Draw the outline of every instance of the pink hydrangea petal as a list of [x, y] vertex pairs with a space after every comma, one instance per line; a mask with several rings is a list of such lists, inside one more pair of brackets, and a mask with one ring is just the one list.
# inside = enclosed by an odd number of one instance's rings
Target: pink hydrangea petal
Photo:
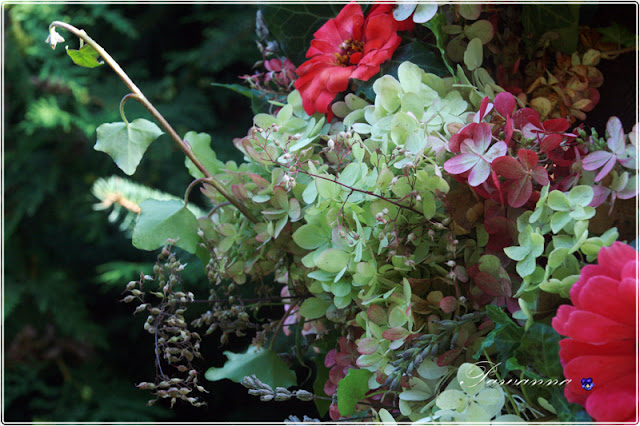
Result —
[[613, 154], [604, 166], [600, 171], [595, 178], [596, 183], [605, 177], [606, 177], [616, 164], [617, 159]]
[[489, 176], [491, 171], [490, 165], [486, 162], [480, 159], [473, 167], [468, 177], [469, 185], [473, 187], [477, 186], [485, 182]]
[[332, 349], [326, 354], [324, 362], [325, 367], [331, 367], [335, 365], [336, 365], [336, 356], [337, 352], [336, 349]]
[[507, 150], [507, 146], [505, 142], [499, 141], [489, 148], [489, 149], [483, 157], [490, 163], [495, 159], [502, 156], [506, 155]]
[[507, 92], [501, 92], [496, 95], [494, 102], [496, 110], [502, 117], [506, 117], [512, 114], [516, 107], [516, 102], [514, 97], [511, 93]]
[[460, 174], [465, 172], [469, 170], [479, 161], [481, 161], [480, 158], [472, 154], [462, 153], [448, 160], [444, 164], [444, 168], [448, 173], [455, 174]]
[[329, 372], [329, 379], [333, 384], [337, 385], [341, 379], [345, 377], [345, 375], [342, 367], [338, 365], [334, 365]]
[[624, 151], [625, 143], [624, 133], [621, 121], [616, 117], [614, 116], [609, 118], [606, 127], [609, 138], [607, 141], [607, 145], [612, 152], [616, 154], [620, 154]]
[[587, 155], [582, 161], [582, 165], [584, 170], [591, 171], [596, 170], [605, 165], [609, 161], [613, 154], [605, 151], [596, 151]]
[[323, 389], [325, 394], [328, 396], [331, 396], [337, 392], [337, 384], [333, 384], [329, 379], [328, 381], [326, 381]]

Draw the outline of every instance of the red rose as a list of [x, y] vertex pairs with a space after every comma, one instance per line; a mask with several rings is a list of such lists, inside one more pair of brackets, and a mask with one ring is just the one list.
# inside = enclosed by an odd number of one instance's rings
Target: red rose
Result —
[[368, 80], [380, 71], [380, 64], [390, 59], [401, 40], [397, 33], [398, 22], [388, 13], [384, 13], [380, 10], [364, 19], [361, 6], [353, 1], [344, 7], [336, 18], [330, 20], [314, 33], [314, 39], [305, 57], [310, 58], [295, 70], [299, 76], [294, 85], [301, 95], [305, 111], [309, 114], [317, 112], [328, 114], [328, 118], [333, 117], [329, 106], [337, 94], [346, 90], [350, 79]]
[[[570, 295], [573, 306], [561, 305], [551, 324], [558, 333], [570, 337], [560, 341], [560, 355], [565, 377], [572, 380], [564, 390], [568, 401], [582, 405], [595, 421], [604, 422], [636, 421], [636, 408], [638, 400], [636, 392], [636, 351], [638, 344], [636, 333], [636, 314], [637, 282], [636, 278], [637, 254], [633, 248], [615, 241], [611, 247], [604, 247], [598, 252], [598, 265], [588, 265], [583, 268], [579, 280], [571, 287]], [[582, 389], [581, 380], [585, 378], [592, 378], [593, 388], [589, 390]]]

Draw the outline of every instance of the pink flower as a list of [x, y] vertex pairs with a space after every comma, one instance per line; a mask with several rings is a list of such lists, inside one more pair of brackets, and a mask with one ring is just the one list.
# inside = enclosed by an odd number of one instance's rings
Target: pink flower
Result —
[[607, 142], [607, 146], [611, 152], [603, 151], [597, 151], [591, 153], [585, 157], [582, 163], [584, 169], [590, 171], [601, 169], [595, 178], [596, 183], [604, 178], [613, 168], [617, 162], [628, 168], [634, 167], [636, 160], [636, 148], [633, 144], [625, 145], [625, 137], [621, 122], [617, 117], [612, 117], [608, 120], [606, 128], [609, 135]]
[[329, 106], [337, 94], [347, 90], [350, 78], [366, 81], [379, 72], [381, 63], [389, 60], [401, 41], [397, 33], [398, 23], [385, 8], [375, 8], [365, 21], [361, 7], [354, 1], [344, 7], [336, 18], [330, 20], [314, 33], [314, 39], [305, 56], [310, 59], [297, 68], [298, 78], [294, 85], [301, 95], [305, 111], [309, 114], [320, 112], [332, 116]]
[[[497, 158], [505, 155], [507, 151], [507, 144], [503, 141], [499, 141], [490, 147], [492, 138], [490, 125], [486, 123], [472, 123], [461, 130], [461, 132], [469, 136], [460, 142], [459, 148], [461, 153], [450, 159], [444, 163], [444, 169], [451, 174], [460, 174], [469, 171], [468, 180], [470, 186], [475, 187], [485, 182], [491, 173], [491, 163]], [[473, 128], [469, 133], [464, 132], [467, 127]], [[455, 152], [454, 146], [450, 151]]]
[[[636, 392], [636, 352], [638, 345], [636, 330], [636, 301], [638, 292], [636, 274], [638, 264], [637, 253], [632, 247], [615, 241], [611, 247], [603, 247], [598, 254], [598, 264], [583, 267], [579, 280], [571, 287], [570, 295], [573, 306], [561, 305], [552, 323], [555, 331], [569, 337], [560, 341], [560, 356], [565, 378], [572, 380], [565, 389], [565, 396], [568, 401], [582, 405], [594, 420], [600, 422], [635, 422], [638, 399]], [[592, 378], [594, 387], [587, 391], [580, 386], [582, 378]]]

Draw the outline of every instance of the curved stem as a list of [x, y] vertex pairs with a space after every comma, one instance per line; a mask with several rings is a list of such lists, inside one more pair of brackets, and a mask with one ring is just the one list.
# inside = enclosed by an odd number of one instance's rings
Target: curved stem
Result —
[[205, 182], [210, 183], [211, 178], [198, 178], [191, 182], [187, 188], [185, 192], [184, 201], [184, 207], [187, 207], [188, 203], [188, 200], [190, 193], [194, 187], [200, 183]]
[[124, 112], [124, 106], [127, 100], [132, 98], [138, 101], [140, 101], [138, 95], [137, 95], [133, 93], [129, 93], [123, 97], [120, 103], [120, 107], [119, 108], [121, 117], [128, 127], [129, 123]]
[[[182, 139], [152, 103], [147, 99], [143, 93], [134, 83], [114, 59], [96, 42], [83, 30], [79, 29], [72, 25], [59, 21], [54, 21], [49, 25], [50, 37], [58, 34], [54, 31], [56, 27], [64, 28], [78, 37], [95, 50], [123, 81], [128, 86], [132, 93], [130, 97], [140, 102], [161, 125], [178, 145], [183, 152], [204, 175], [206, 177], [211, 179], [210, 184], [225, 198], [232, 204], [246, 217], [253, 223], [257, 223], [258, 221], [242, 202], [238, 201], [230, 194], [226, 190], [222, 184], [216, 179], [212, 175], [194, 154], [190, 145]], [[54, 38], [50, 45], [54, 48], [58, 40]], [[123, 105], [121, 102], [121, 109]]]

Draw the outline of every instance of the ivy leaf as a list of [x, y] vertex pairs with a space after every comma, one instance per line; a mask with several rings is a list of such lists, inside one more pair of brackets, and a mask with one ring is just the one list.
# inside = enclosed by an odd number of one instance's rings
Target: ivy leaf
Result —
[[515, 356], [520, 364], [532, 367], [536, 373], [545, 378], [561, 378], [563, 371], [560, 363], [558, 342], [563, 338], [550, 326], [542, 323], [537, 322], [524, 333], [521, 344], [515, 352]]
[[636, 45], [636, 36], [630, 31], [625, 27], [617, 23], [613, 23], [613, 24], [607, 27], [595, 28], [604, 36], [602, 40], [604, 42], [612, 42], [617, 44], [621, 47], [631, 47]]
[[70, 49], [67, 48], [67, 54], [70, 56], [74, 63], [80, 66], [90, 68], [94, 68], [102, 65], [105, 63], [102, 61], [98, 61], [99, 54], [91, 45], [86, 44], [79, 49], [80, 50]]
[[[324, 365], [324, 356], [317, 356], [314, 362], [316, 366], [316, 377], [313, 384], [313, 390], [316, 395], [324, 395], [324, 386], [326, 382], [329, 378], [329, 371], [331, 370]], [[323, 399], [318, 398], [314, 398], [314, 402], [320, 416], [324, 416], [328, 412], [331, 401]]]
[[552, 42], [552, 46], [564, 53], [570, 54], [576, 50], [578, 39], [578, 30], [580, 5], [576, 4], [524, 4], [522, 12], [522, 23], [526, 33], [533, 34], [532, 40], [537, 41], [545, 33], [551, 31], [558, 33], [560, 37]]
[[422, 43], [417, 41], [413, 41], [399, 47], [394, 54], [392, 60], [385, 62], [381, 67], [379, 73], [365, 82], [355, 80], [356, 89], [354, 93], [358, 96], [363, 95], [370, 99], [375, 99], [375, 93], [373, 90], [373, 84], [381, 77], [388, 74], [398, 80], [398, 70], [401, 64], [408, 61], [418, 66], [427, 73], [432, 73], [439, 77], [447, 75], [447, 69], [444, 65], [442, 58], [439, 58], [433, 49]]
[[136, 119], [128, 124], [123, 122], [107, 123], [100, 125], [97, 129], [97, 140], [94, 146], [95, 150], [107, 153], [114, 161], [119, 168], [128, 175], [132, 175], [135, 171], [149, 145], [163, 133], [157, 125], [146, 119]]
[[514, 350], [520, 346], [521, 340], [524, 333], [523, 329], [513, 322], [509, 316], [498, 307], [491, 305], [486, 305], [486, 311], [488, 316], [494, 322], [495, 328], [485, 338], [482, 342], [480, 347], [473, 358], [478, 360], [484, 350], [492, 346], [498, 351], [498, 361], [501, 363], [499, 368], [503, 374], [506, 369], [506, 362]]
[[[224, 165], [221, 161], [217, 159], [216, 153], [211, 149], [211, 136], [205, 133], [197, 133], [193, 131], [189, 131], [184, 137], [191, 147], [192, 150], [196, 157], [206, 168], [212, 175], [217, 175], [224, 166]], [[202, 173], [188, 157], [185, 160], [185, 165], [189, 171], [189, 172], [195, 179], [205, 177]]]
[[251, 107], [254, 114], [264, 113], [269, 112], [270, 107], [272, 106], [271, 101], [283, 103], [287, 103], [287, 97], [285, 96], [266, 92], [238, 84], [232, 84], [212, 83], [212, 86], [223, 87], [229, 89], [246, 97], [251, 99]]
[[355, 412], [355, 408], [358, 402], [364, 399], [365, 395], [368, 390], [368, 381], [372, 373], [368, 370], [354, 369], [350, 369], [345, 377], [339, 381], [337, 389], [337, 403], [340, 414], [345, 417], [352, 416]]
[[205, 378], [211, 381], [216, 381], [224, 379], [228, 379], [238, 383], [246, 376], [254, 374], [263, 382], [273, 387], [283, 387], [285, 388], [296, 385], [296, 377], [294, 372], [289, 369], [285, 363], [274, 351], [263, 349], [251, 345], [245, 353], [235, 353], [228, 351], [224, 352], [228, 360], [222, 368], [210, 367], [205, 374]]
[[582, 406], [567, 401], [564, 395], [562, 388], [554, 387], [550, 387], [551, 397], [549, 401], [556, 410], [559, 422], [584, 423], [593, 421]]
[[328, 5], [314, 5], [306, 4], [286, 5], [272, 4], [261, 8], [264, 20], [272, 35], [279, 43], [282, 50], [291, 61], [298, 66], [305, 61], [305, 55], [313, 38], [313, 33], [329, 20], [335, 18], [339, 13], [343, 6], [342, 4]]
[[434, 35], [436, 39], [436, 46], [440, 52], [443, 63], [446, 67], [451, 75], [455, 77], [456, 73], [450, 65], [447, 60], [446, 49], [446, 42], [448, 38], [446, 34], [442, 29], [443, 26], [446, 25], [446, 19], [443, 13], [438, 13], [428, 22], [423, 25], [430, 29]]
[[186, 208], [181, 200], [157, 201], [159, 200], [150, 199], [140, 203], [141, 213], [133, 232], [132, 240], [135, 247], [142, 250], [154, 250], [163, 246], [168, 239], [178, 239], [177, 246], [191, 253], [195, 253], [199, 238], [197, 234], [198, 224], [197, 220], [193, 213]]

